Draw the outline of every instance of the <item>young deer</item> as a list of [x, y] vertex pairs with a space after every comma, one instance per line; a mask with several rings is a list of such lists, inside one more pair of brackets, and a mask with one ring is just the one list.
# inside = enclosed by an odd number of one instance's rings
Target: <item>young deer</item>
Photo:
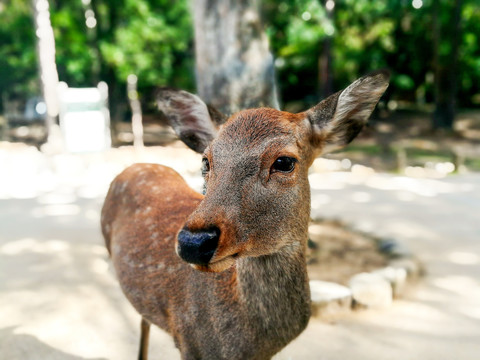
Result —
[[172, 335], [183, 359], [269, 359], [303, 331], [310, 318], [310, 296], [305, 256], [310, 208], [310, 193], [308, 169], [317, 155], [348, 144], [360, 131], [388, 85], [388, 72], [380, 71], [364, 77], [305, 112], [294, 114], [267, 108], [245, 110], [233, 115], [221, 126], [223, 116], [209, 108], [196, 96], [183, 91], [164, 89], [159, 92], [158, 104], [181, 139], [194, 150], [203, 153], [203, 173], [205, 180], [205, 196], [193, 191], [176, 172], [167, 167], [151, 164], [136, 164], [126, 169], [112, 182], [102, 210], [102, 230], [123, 292], [143, 318], [139, 359], [147, 359], [148, 336], [150, 324], [158, 325]]

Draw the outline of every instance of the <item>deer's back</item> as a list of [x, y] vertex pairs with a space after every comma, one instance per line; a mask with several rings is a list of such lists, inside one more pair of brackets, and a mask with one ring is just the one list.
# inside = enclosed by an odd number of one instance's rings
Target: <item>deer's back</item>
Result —
[[167, 167], [151, 164], [135, 164], [125, 170], [112, 182], [102, 210], [102, 231], [123, 291], [134, 306], [145, 318], [168, 330], [169, 328], [165, 314], [159, 314], [159, 308], [167, 308], [173, 293], [180, 294], [182, 285], [171, 274], [184, 274], [185, 279], [193, 270], [175, 254], [175, 237], [188, 216], [202, 199], [201, 195], [192, 190], [176, 172]]

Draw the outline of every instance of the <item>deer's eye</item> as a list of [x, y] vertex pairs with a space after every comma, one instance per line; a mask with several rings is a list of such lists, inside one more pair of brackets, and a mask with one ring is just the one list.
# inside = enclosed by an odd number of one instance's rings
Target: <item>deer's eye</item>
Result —
[[276, 159], [271, 168], [271, 173], [276, 172], [291, 173], [294, 169], [297, 161], [295, 158], [283, 156]]
[[210, 171], [210, 166], [209, 162], [207, 158], [203, 158], [202, 161], [202, 168], [201, 170], [203, 175], [204, 175], [208, 172]]

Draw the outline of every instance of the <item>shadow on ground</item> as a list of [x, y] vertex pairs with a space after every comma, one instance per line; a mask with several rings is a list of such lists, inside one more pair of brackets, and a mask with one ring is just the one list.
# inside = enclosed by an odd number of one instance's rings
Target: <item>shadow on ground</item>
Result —
[[73, 355], [54, 348], [44, 343], [34, 336], [26, 334], [17, 334], [14, 327], [7, 327], [9, 328], [0, 329], [0, 347], [2, 350], [2, 358], [7, 359], [40, 360], [106, 360], [106, 358], [86, 358]]

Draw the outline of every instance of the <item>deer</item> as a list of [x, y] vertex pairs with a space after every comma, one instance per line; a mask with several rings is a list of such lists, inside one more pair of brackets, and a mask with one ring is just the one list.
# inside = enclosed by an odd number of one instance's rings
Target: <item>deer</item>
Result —
[[182, 359], [270, 359], [301, 333], [307, 326], [311, 313], [310, 291], [306, 263], [306, 252], [310, 214], [310, 190], [308, 170], [316, 157], [347, 145], [359, 134], [388, 85], [389, 73], [385, 70], [379, 70], [363, 77], [309, 109], [295, 114], [270, 108], [246, 109], [227, 117], [205, 104], [198, 96], [182, 90], [163, 88], [158, 91], [156, 102], [181, 140], [194, 151], [202, 154], [203, 194], [192, 190], [180, 175], [170, 168], [155, 164], [134, 164], [124, 170], [111, 183], [101, 212], [101, 228], [122, 292], [141, 316], [139, 360], [147, 360], [150, 325], [154, 324], [172, 335]]

